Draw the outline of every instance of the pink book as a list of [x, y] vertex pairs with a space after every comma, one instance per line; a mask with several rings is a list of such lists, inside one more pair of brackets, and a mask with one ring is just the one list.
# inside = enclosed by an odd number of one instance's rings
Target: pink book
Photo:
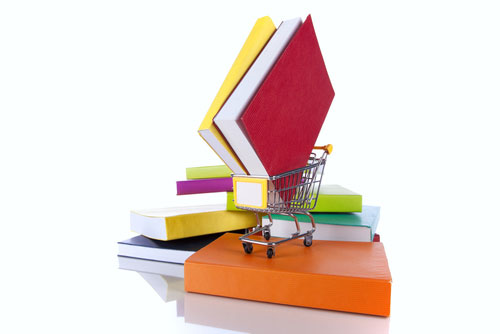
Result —
[[177, 181], [177, 195], [197, 194], [201, 193], [224, 192], [229, 192], [233, 191], [233, 185], [232, 178], [214, 178], [210, 179], [201, 179], [181, 181]]

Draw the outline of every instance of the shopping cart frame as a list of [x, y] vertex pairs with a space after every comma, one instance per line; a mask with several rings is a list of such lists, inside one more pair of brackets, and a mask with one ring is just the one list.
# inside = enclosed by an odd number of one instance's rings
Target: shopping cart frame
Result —
[[[266, 255], [269, 259], [276, 255], [276, 247], [281, 244], [299, 238], [304, 238], [304, 244], [307, 248], [312, 245], [313, 234], [316, 229], [314, 218], [308, 211], [313, 210], [316, 204], [327, 157], [332, 151], [332, 145], [314, 147], [315, 150], [324, 150], [319, 158], [313, 150], [306, 166], [277, 175], [268, 177], [249, 175], [233, 174], [234, 201], [236, 208], [254, 212], [257, 220], [257, 225], [247, 233], [240, 237], [245, 253], [252, 254], [254, 244], [267, 247]], [[269, 241], [271, 237], [271, 228], [273, 221], [271, 214], [276, 214], [290, 217], [295, 221], [296, 232], [292, 233], [290, 237], [277, 240]], [[248, 183], [255, 193], [260, 191], [262, 195], [261, 201], [251, 204], [239, 202], [239, 192], [243, 193], [243, 184], [246, 188]], [[307, 216], [311, 222], [312, 228], [304, 232], [301, 231], [297, 215], [301, 214]], [[266, 241], [251, 239], [250, 236], [257, 234], [261, 232]], [[261, 218], [265, 215], [269, 216], [269, 224], [263, 226]]]

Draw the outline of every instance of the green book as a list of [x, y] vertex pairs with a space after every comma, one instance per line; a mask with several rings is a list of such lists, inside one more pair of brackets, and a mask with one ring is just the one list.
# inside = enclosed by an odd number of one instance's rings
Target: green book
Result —
[[311, 210], [311, 212], [362, 212], [362, 195], [361, 195], [343, 187], [338, 185], [321, 185], [315, 209]]
[[[362, 196], [359, 194], [338, 185], [321, 185], [315, 209], [310, 212], [336, 212], [340, 213], [345, 212], [362, 212]], [[227, 192], [227, 205], [226, 209], [230, 211], [238, 211], [234, 204], [234, 196], [233, 192]]]
[[200, 179], [223, 178], [231, 177], [231, 170], [225, 165], [219, 165], [217, 166], [212, 166], [194, 167], [186, 168], [186, 180]]
[[[366, 242], [372, 241], [377, 228], [380, 216], [380, 207], [374, 206], [363, 206], [361, 213], [312, 213], [316, 224], [316, 230], [313, 235], [313, 240], [354, 241]], [[288, 237], [293, 233], [297, 231], [292, 217], [272, 214], [273, 224], [271, 228], [271, 235], [278, 237]], [[305, 231], [310, 230], [312, 226], [308, 217], [304, 215], [297, 215], [301, 231]], [[264, 216], [262, 222], [264, 225], [269, 223], [268, 217]]]
[[236, 208], [235, 204], [234, 203], [234, 193], [232, 192], [227, 192], [227, 199], [226, 210], [231, 211], [243, 211], [243, 210]]

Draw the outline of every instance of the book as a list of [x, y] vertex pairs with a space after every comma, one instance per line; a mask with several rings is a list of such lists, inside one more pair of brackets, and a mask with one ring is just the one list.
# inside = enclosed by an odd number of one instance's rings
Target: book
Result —
[[243, 211], [243, 210], [236, 208], [234, 201], [234, 192], [227, 192], [227, 199], [226, 206], [226, 210], [231, 211]]
[[[299, 18], [283, 21], [265, 47], [232, 93], [229, 97], [224, 105], [214, 119], [215, 123], [246, 169], [252, 175], [267, 176], [266, 168], [261, 162], [246, 135], [240, 126], [239, 121], [241, 116], [273, 66], [281, 55], [283, 51], [292, 38], [303, 21]], [[280, 124], [278, 131], [275, 124], [274, 132], [282, 132], [281, 128], [286, 125]], [[282, 149], [275, 145], [272, 141], [268, 141], [274, 149]], [[266, 137], [271, 134], [262, 134]]]
[[[319, 47], [312, 21], [310, 14], [293, 37], [265, 79], [237, 122], [248, 139], [265, 169], [267, 175], [275, 175], [306, 166], [335, 94]], [[245, 166], [244, 157], [239, 155], [237, 150], [228, 139]]]
[[[321, 185], [317, 200], [315, 209], [311, 210], [311, 212], [361, 212], [362, 208], [362, 195], [356, 193], [338, 185]], [[226, 209], [232, 211], [242, 211], [237, 209], [234, 203], [234, 192], [228, 192], [227, 195]]]
[[[380, 216], [380, 207], [374, 206], [363, 206], [362, 213], [311, 213], [314, 218], [316, 225], [316, 230], [313, 234], [313, 240], [355, 241], [360, 242], [369, 242], [373, 240], [378, 224]], [[270, 231], [272, 236], [281, 237], [287, 237], [296, 232], [296, 228], [293, 217], [272, 214], [273, 224]], [[311, 230], [312, 226], [309, 217], [302, 215], [296, 215], [298, 219], [301, 231]], [[265, 215], [262, 220], [263, 224], [269, 224], [269, 219]]]
[[233, 187], [233, 182], [231, 177], [227, 178], [222, 178], [202, 179], [192, 180], [178, 181], [176, 182], [177, 188], [177, 195], [181, 195], [194, 194], [204, 193], [223, 192], [232, 191]]
[[376, 233], [375, 234], [373, 238], [373, 242], [380, 242], [380, 235]]
[[174, 301], [179, 300], [184, 298], [184, 293], [183, 288], [184, 282], [182, 278], [172, 277], [163, 275], [147, 273], [141, 272], [137, 272], [155, 291], [165, 302]]
[[131, 230], [146, 237], [159, 240], [172, 240], [215, 233], [244, 229], [257, 226], [257, 219], [253, 212], [243, 212], [226, 211], [224, 203], [220, 205], [208, 205], [166, 208], [132, 211], [130, 217]]
[[[183, 280], [184, 274], [184, 266], [181, 264], [177, 264], [165, 262], [145, 260], [141, 259], [118, 256], [119, 264], [119, 268], [125, 270], [134, 271], [138, 273], [145, 281], [149, 283], [156, 292], [165, 302], [175, 300], [181, 300], [184, 296]], [[183, 309], [181, 313], [183, 314]]]
[[231, 170], [225, 165], [219, 165], [215, 166], [211, 166], [195, 167], [186, 168], [186, 180], [200, 179], [221, 178], [226, 178], [231, 177]]
[[315, 208], [310, 211], [315, 212], [362, 212], [362, 195], [359, 194], [339, 185], [321, 185], [318, 196]]
[[[390, 318], [343, 312], [338, 312], [267, 303], [245, 300], [234, 299], [195, 293], [185, 293], [184, 300], [184, 322], [247, 333], [335, 333], [378, 334], [389, 333]], [[258, 314], [258, 322], [252, 315]], [[282, 330], [285, 323], [287, 330]]]
[[165, 275], [172, 277], [184, 278], [184, 265], [179, 263], [164, 262], [160, 261], [148, 260], [137, 258], [122, 256], [118, 256], [119, 269], [141, 272], [146, 273]]
[[311, 247], [305, 247], [299, 238], [282, 244], [276, 248], [276, 256], [269, 260], [266, 255], [266, 247], [254, 247], [253, 254], [245, 254], [238, 234], [227, 233], [188, 258], [185, 263], [185, 291], [242, 299], [298, 306], [384, 316], [390, 316], [391, 285], [392, 281], [383, 245], [379, 242], [347, 242], [315, 240]]
[[199, 128], [198, 133], [233, 172], [240, 174], [245, 174], [246, 170], [238, 158], [214, 124], [213, 119], [243, 76], [259, 54], [270, 38], [276, 29], [271, 19], [268, 16], [258, 19], [245, 42], [217, 94]]
[[218, 233], [167, 241], [156, 240], [145, 237], [141, 235], [119, 242], [118, 243], [118, 255], [135, 258], [158, 261], [183, 264], [187, 258], [222, 235], [222, 233]]

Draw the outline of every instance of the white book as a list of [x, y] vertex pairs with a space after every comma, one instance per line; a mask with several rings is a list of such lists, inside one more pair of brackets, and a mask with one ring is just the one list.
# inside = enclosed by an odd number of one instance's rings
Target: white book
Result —
[[[372, 241], [377, 228], [380, 217], [380, 207], [374, 206], [363, 206], [362, 212], [356, 213], [312, 213], [316, 223], [316, 230], [313, 234], [313, 240], [349, 241], [364, 242], [368, 242]], [[288, 237], [297, 231], [295, 224], [292, 218], [272, 214], [273, 224], [270, 229], [271, 235], [278, 237]], [[308, 217], [304, 215], [297, 215], [301, 232], [304, 232], [311, 229], [312, 225]], [[266, 215], [262, 220], [263, 225], [269, 224], [269, 220]]]
[[284, 21], [279, 27], [238, 85], [214, 119], [215, 123], [237, 155], [240, 160], [251, 175], [268, 176], [267, 172], [252, 146], [242, 125], [239, 120], [242, 114], [275, 63], [281, 55], [295, 33], [302, 23], [301, 17], [295, 19]]
[[219, 156], [230, 169], [233, 173], [238, 174], [246, 174], [246, 172], [242, 169], [238, 163], [231, 155], [215, 136], [210, 130], [206, 129], [203, 130], [199, 130], [200, 135], [204, 138], [209, 145]]
[[180, 278], [184, 278], [184, 266], [183, 264], [164, 262], [147, 260], [129, 257], [122, 256], [118, 256], [119, 266], [120, 269], [149, 273], [153, 274], [157, 274]]
[[[348, 226], [317, 224], [315, 232], [313, 234], [313, 240], [349, 241], [362, 242], [369, 242], [372, 240], [371, 229], [367, 227], [360, 227]], [[272, 236], [285, 238], [290, 236], [297, 231], [296, 229], [295, 222], [277, 219], [273, 219], [273, 224], [270, 231]], [[299, 222], [301, 232], [309, 231], [312, 227], [311, 223]], [[269, 222], [268, 218], [263, 218], [263, 225], [270, 223]]]

